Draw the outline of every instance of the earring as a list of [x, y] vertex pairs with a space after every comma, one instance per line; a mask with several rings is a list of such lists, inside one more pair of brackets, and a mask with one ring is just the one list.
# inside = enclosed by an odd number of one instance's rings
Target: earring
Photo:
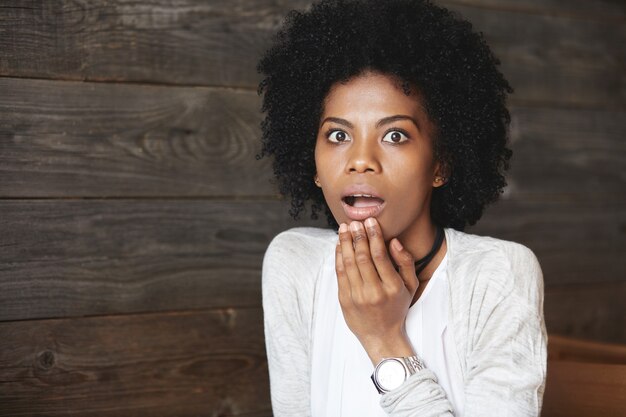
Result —
[[441, 181], [445, 182], [446, 178], [444, 177], [436, 177], [435, 180], [437, 182], [443, 182]]
[[315, 184], [319, 187], [321, 187], [321, 184], [317, 176], [316, 176], [314, 180]]

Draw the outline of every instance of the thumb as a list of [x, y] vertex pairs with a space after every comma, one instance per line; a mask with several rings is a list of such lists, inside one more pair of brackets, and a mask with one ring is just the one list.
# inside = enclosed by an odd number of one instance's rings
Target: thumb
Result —
[[413, 296], [419, 286], [419, 282], [416, 275], [415, 270], [414, 258], [403, 246], [397, 238], [391, 240], [391, 248], [390, 252], [395, 262], [399, 268], [399, 273], [405, 285], [411, 294]]

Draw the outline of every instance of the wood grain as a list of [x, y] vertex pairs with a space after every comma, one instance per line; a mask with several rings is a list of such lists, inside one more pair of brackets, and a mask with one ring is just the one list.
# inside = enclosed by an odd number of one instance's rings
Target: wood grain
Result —
[[263, 255], [272, 237], [281, 231], [295, 225], [324, 224], [305, 219], [298, 223], [288, 219], [286, 205], [279, 201], [129, 200], [38, 200], [0, 202], [0, 245], [2, 249], [0, 267], [0, 320], [12, 320], [173, 310], [193, 308], [260, 306], [260, 271]]
[[0, 48], [3, 58], [0, 62], [0, 75], [63, 79], [150, 82], [192, 85], [254, 86], [258, 83], [255, 66], [259, 53], [266, 48], [285, 13], [292, 8], [304, 8], [308, 2], [301, 1], [279, 2], [269, 0], [239, 1], [214, 0], [210, 2], [194, 0], [140, 0], [119, 0], [103, 2], [92, 2], [81, 0], [57, 0], [43, 3], [33, 2], [26, 7], [18, 3], [0, 8], [0, 41]]
[[486, 11], [480, 7], [454, 6], [453, 10], [469, 20], [477, 31], [483, 32], [489, 46], [502, 63], [501, 70], [514, 88], [513, 100], [537, 103], [550, 103], [562, 106], [588, 106], [602, 108], [626, 108], [626, 91], [623, 87], [626, 79], [625, 62], [626, 54], [621, 46], [626, 42], [626, 27], [622, 21], [610, 23], [564, 17], [546, 16], [499, 10]]
[[598, 416], [615, 417], [622, 417], [626, 408], [626, 365], [587, 363], [560, 361], [549, 361], [547, 368], [547, 380], [542, 413], [542, 417], [594, 417]]
[[544, 312], [548, 334], [558, 334], [581, 339], [626, 345], [626, 307], [624, 301], [626, 297], [626, 282], [607, 283], [595, 282], [592, 275], [588, 283], [549, 286], [545, 289]]
[[220, 310], [176, 312], [153, 314], [0, 323], [0, 415], [5, 416], [179, 416], [270, 416], [269, 387], [264, 345], [261, 309], [227, 309]]
[[[216, 88], [198, 88], [67, 82], [4, 78], [0, 82], [0, 128], [0, 197], [77, 197], [172, 196], [276, 196], [269, 159], [257, 161], [255, 157], [260, 150], [260, 99], [254, 92]], [[626, 111], [558, 108], [512, 105], [511, 146], [514, 152], [508, 192], [523, 199], [530, 194], [549, 200], [567, 198], [572, 200], [607, 197], [626, 188], [626, 177], [620, 174], [626, 161], [626, 146], [622, 140], [626, 132]]]
[[548, 360], [587, 362], [626, 365], [626, 344], [605, 343], [578, 338], [560, 335], [553, 332], [549, 334], [548, 349]]
[[[260, 80], [254, 69], [260, 55], [269, 45], [283, 18], [290, 9], [305, 9], [311, 2], [238, 1], [234, 7], [232, 2], [218, 1], [207, 3], [190, 0], [180, 0], [174, 3], [163, 0], [128, 1], [123, 0], [101, 3], [57, 0], [25, 7], [8, 5], [0, 9], [0, 52], [0, 75], [7, 76], [102, 81], [124, 81], [195, 85], [219, 85], [255, 88]], [[516, 99], [547, 102], [601, 106], [624, 106], [624, 55], [622, 46], [626, 40], [623, 20], [607, 19], [605, 15], [624, 8], [615, 5], [577, 6], [577, 16], [555, 12], [555, 6], [542, 7], [533, 1], [530, 14], [511, 6], [511, 0], [501, 3], [487, 1], [443, 3], [472, 21], [476, 29], [483, 32], [503, 64], [503, 70], [517, 90]], [[596, 20], [594, 10], [601, 10]], [[568, 8], [561, 3], [559, 10]], [[586, 15], [584, 20], [576, 17]]]
[[626, 144], [623, 139], [626, 134], [626, 112], [618, 111], [583, 109], [560, 109], [544, 107], [513, 106], [511, 110], [512, 115], [511, 130], [511, 147], [514, 153], [509, 174], [507, 195], [511, 196], [523, 194], [523, 198], [540, 198], [547, 201], [568, 199], [574, 201], [576, 194], [580, 200], [601, 199], [620, 199], [626, 189], [626, 178], [623, 167], [626, 166]]
[[626, 7], [621, 0], [525, 0], [521, 1], [517, 0], [440, 0], [435, 3], [448, 7], [453, 8], [457, 6], [467, 6], [485, 9], [485, 11], [500, 10], [524, 14], [532, 14], [550, 16], [556, 16], [580, 19], [581, 20], [598, 20], [603, 21], [610, 20], [620, 22], [626, 21]]
[[521, 243], [532, 249], [538, 258], [542, 268], [546, 285], [585, 284], [596, 285], [602, 282], [624, 282], [626, 275], [626, 263], [623, 259], [626, 242], [626, 204], [623, 197], [615, 196], [597, 199], [591, 198], [585, 201], [554, 200], [550, 201], [540, 198], [503, 199], [487, 209], [479, 223], [466, 230], [467, 232], [496, 237]]
[[[41, 2], [5, 2], [0, 8], [0, 416], [271, 416], [261, 308], [261, 268], [263, 253], [274, 234], [293, 226], [324, 226], [325, 221], [289, 221], [286, 202], [278, 200], [268, 160], [258, 161], [260, 110], [255, 66], [288, 10], [308, 8], [310, 1], [236, 0], [114, 0], [110, 1], [56, 0]], [[503, 200], [486, 210], [483, 220], [466, 231], [520, 242], [531, 248], [539, 258], [545, 281], [545, 316], [548, 332], [626, 345], [626, 263], [622, 260], [626, 241], [625, 157], [626, 111], [626, 3], [614, 0], [442, 0], [441, 4], [467, 17], [484, 34], [516, 92], [511, 96], [513, 161]], [[601, 367], [597, 364], [556, 364], [550, 362], [543, 416], [576, 415], [619, 415], [626, 400], [624, 367]]]
[[[18, 200], [0, 202], [0, 242], [3, 259], [0, 271], [0, 320], [6, 320], [110, 314], [194, 308], [260, 306], [260, 270], [263, 254], [271, 238], [280, 231], [297, 224], [287, 219], [285, 203], [279, 201], [129, 200]], [[626, 229], [615, 230], [615, 222], [624, 220], [624, 204], [620, 209], [614, 208], [617, 218], [605, 217], [596, 205], [578, 206], [529, 201], [522, 203], [501, 202], [502, 206], [488, 213], [479, 226], [467, 231], [516, 241], [525, 244], [535, 252], [542, 266], [546, 288], [580, 284], [572, 296], [577, 297], [601, 283], [615, 284], [597, 297], [598, 304], [582, 303], [580, 309], [589, 309], [585, 324], [581, 325], [576, 303], [555, 298], [549, 303], [558, 303], [565, 310], [555, 310], [550, 316], [558, 317], [555, 330], [574, 335], [586, 332], [596, 335], [607, 334], [616, 339], [625, 337], [618, 319], [624, 311], [617, 300], [605, 301], [624, 295], [623, 278], [626, 272], [624, 262], [619, 262]], [[303, 220], [300, 225], [315, 223]]]
[[0, 78], [0, 166], [0, 197], [172, 196], [225, 195], [234, 196], [275, 195], [274, 185], [270, 184], [271, 172], [269, 159], [258, 161], [254, 158], [260, 150], [260, 103], [256, 93], [220, 88], [181, 88], [114, 84], [65, 82]]

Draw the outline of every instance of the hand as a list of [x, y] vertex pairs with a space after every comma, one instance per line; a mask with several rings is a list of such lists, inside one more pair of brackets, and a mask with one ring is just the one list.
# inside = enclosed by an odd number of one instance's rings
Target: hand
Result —
[[[368, 218], [364, 225], [360, 222], [355, 221], [350, 224], [350, 231], [345, 223], [340, 226], [338, 244], [336, 250], [336, 269], [339, 293], [339, 300], [347, 325], [359, 340], [367, 352], [373, 364], [377, 364], [383, 357], [402, 356], [409, 356], [414, 354], [405, 329], [406, 316], [419, 284], [416, 274], [413, 256], [403, 248], [397, 238], [391, 240], [388, 254], [380, 226], [374, 218]], [[397, 272], [389, 257], [389, 253], [399, 268]]]

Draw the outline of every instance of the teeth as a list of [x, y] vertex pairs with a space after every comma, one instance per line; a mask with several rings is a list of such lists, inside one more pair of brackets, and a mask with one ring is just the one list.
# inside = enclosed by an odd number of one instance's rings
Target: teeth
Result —
[[374, 196], [367, 194], [356, 194], [352, 195], [349, 195], [345, 196], [343, 200], [344, 200], [347, 205], [353, 206], [355, 202], [355, 199], [360, 197], [367, 198], [378, 198]]

